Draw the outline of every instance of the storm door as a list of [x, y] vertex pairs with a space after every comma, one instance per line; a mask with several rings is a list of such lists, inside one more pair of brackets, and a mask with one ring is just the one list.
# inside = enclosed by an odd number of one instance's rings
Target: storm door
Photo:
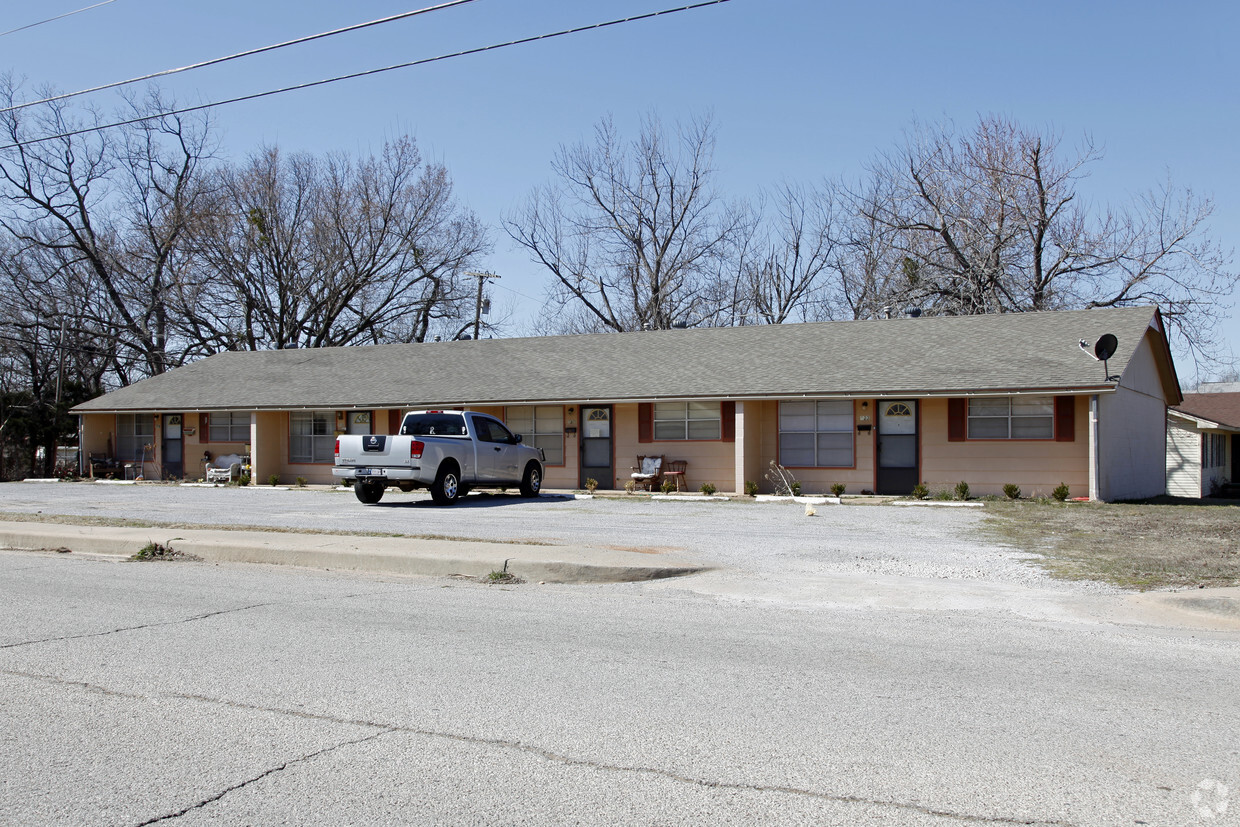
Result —
[[163, 414], [162, 433], [162, 478], [167, 479], [180, 479], [184, 477], [183, 457], [182, 414]]
[[905, 495], [910, 493], [919, 480], [918, 453], [917, 402], [913, 400], [879, 400], [879, 408], [877, 446], [876, 493], [885, 494]]
[[580, 410], [581, 417], [580, 450], [580, 468], [579, 485], [584, 488], [587, 480], [591, 478], [597, 481], [599, 488], [610, 489], [614, 487], [612, 432], [612, 406], [583, 407]]

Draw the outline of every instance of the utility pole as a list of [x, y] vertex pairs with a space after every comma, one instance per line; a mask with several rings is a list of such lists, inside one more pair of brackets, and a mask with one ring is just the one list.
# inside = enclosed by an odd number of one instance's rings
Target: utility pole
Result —
[[465, 274], [471, 276], [478, 278], [478, 288], [476, 301], [474, 327], [473, 328], [473, 337], [476, 341], [479, 337], [480, 327], [480, 319], [482, 314], [483, 296], [483, 285], [487, 279], [497, 279], [501, 276], [493, 273], [478, 271], [470, 271]]

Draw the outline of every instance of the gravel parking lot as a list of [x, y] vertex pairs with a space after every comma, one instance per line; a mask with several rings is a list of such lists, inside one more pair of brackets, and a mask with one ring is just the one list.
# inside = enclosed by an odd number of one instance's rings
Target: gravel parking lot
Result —
[[531, 502], [512, 495], [473, 495], [451, 508], [435, 507], [425, 494], [388, 494], [378, 506], [364, 506], [346, 489], [199, 488], [164, 485], [115, 485], [92, 483], [16, 483], [0, 486], [0, 512], [132, 520], [184, 525], [268, 527], [300, 531], [366, 532], [560, 544], [573, 543], [657, 553], [664, 551], [688, 552], [721, 570], [690, 587], [700, 590], [754, 596], [796, 593], [824, 578], [903, 579], [981, 583], [1075, 591], [1098, 591], [1097, 584], [1064, 584], [1027, 562], [1028, 554], [996, 544], [982, 534], [980, 509], [898, 507], [885, 505], [819, 505], [811, 518], [801, 504], [742, 501], [654, 501], [644, 498], [569, 499], [547, 496]]

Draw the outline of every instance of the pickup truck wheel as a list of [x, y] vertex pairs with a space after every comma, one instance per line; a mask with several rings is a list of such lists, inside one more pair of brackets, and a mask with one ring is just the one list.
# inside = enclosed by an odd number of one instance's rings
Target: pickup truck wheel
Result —
[[458, 472], [454, 467], [442, 466], [439, 470], [435, 480], [431, 486], [430, 491], [433, 501], [439, 505], [451, 505], [460, 497], [460, 481]]
[[538, 497], [541, 487], [541, 473], [538, 467], [534, 462], [527, 466], [527, 467], [520, 486], [520, 492], [523, 497], [529, 498]]
[[378, 483], [357, 481], [354, 485], [355, 494], [359, 501], [365, 504], [374, 504], [380, 501], [384, 492], [384, 486]]

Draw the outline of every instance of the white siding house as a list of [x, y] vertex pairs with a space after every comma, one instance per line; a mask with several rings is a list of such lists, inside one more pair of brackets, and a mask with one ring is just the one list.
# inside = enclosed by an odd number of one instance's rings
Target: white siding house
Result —
[[1167, 410], [1166, 471], [1167, 493], [1173, 497], [1198, 498], [1223, 495], [1235, 479], [1233, 448], [1240, 427], [1187, 412], [1182, 409], [1192, 402], [1193, 395], [1189, 395], [1181, 408]]

